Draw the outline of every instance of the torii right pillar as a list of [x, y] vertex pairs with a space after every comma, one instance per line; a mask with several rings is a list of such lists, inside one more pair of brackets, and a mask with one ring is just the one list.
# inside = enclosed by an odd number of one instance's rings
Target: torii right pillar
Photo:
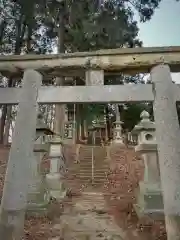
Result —
[[174, 96], [173, 85], [170, 69], [168, 65], [159, 65], [152, 68], [151, 73], [152, 84], [152, 88], [154, 96], [154, 114], [156, 126], [156, 135], [158, 146], [159, 161], [161, 182], [163, 194], [164, 208], [166, 229], [167, 235], [167, 240], [180, 240], [180, 139], [180, 130], [176, 106], [176, 100]]

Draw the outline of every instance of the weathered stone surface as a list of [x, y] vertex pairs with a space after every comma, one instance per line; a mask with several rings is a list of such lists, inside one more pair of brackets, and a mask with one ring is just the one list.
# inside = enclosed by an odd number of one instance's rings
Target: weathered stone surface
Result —
[[63, 156], [63, 149], [61, 137], [55, 136], [51, 142], [50, 145], [50, 151], [49, 155], [50, 161], [50, 171], [47, 175], [46, 173], [46, 182], [48, 186], [48, 188], [50, 192], [50, 196], [60, 201], [61, 200], [65, 197], [66, 193], [66, 189], [64, 184], [62, 181], [63, 175], [66, 167], [65, 164]]
[[[133, 192], [139, 180], [142, 179], [143, 171], [143, 162], [137, 157], [135, 157], [133, 149], [121, 149], [116, 145], [110, 148], [111, 161], [110, 166], [111, 170], [108, 176], [109, 182], [105, 188], [102, 186], [101, 190], [105, 192], [106, 208], [104, 214], [97, 214], [95, 209], [91, 212], [99, 219], [103, 219], [106, 221], [109, 217], [109, 213], [115, 221], [115, 225], [120, 226], [127, 234], [129, 239], [138, 240], [147, 240], [150, 235], [154, 239], [166, 240], [163, 223], [156, 221], [152, 225], [147, 220], [139, 221], [133, 210], [134, 196]], [[54, 230], [51, 224], [35, 218], [33, 218], [35, 222], [33, 225], [32, 222], [26, 223], [26, 232], [28, 229], [29, 239], [32, 235], [34, 240], [44, 240], [46, 235], [46, 231], [50, 232], [54, 234], [49, 240], [53, 237], [60, 237], [61, 225], [57, 219], [59, 214], [58, 211], [61, 210], [61, 214], [68, 215], [76, 217], [78, 215], [82, 216], [82, 218], [78, 217], [80, 219], [79, 224], [83, 221], [83, 216], [87, 216], [87, 211], [74, 210], [74, 206], [77, 202], [77, 196], [71, 196], [63, 201], [64, 209], [60, 209], [60, 205], [54, 205], [50, 219], [53, 219], [56, 215], [56, 221], [54, 224], [55, 228]], [[64, 154], [68, 157], [67, 162], [68, 166], [74, 165], [75, 146], [73, 145], [66, 145]], [[77, 180], [75, 176], [73, 180], [68, 178], [66, 181], [70, 181], [69, 186], [73, 184], [77, 192], [80, 192], [81, 184]], [[0, 148], [0, 161], [4, 160], [2, 156], [6, 157], [8, 153], [8, 149]], [[49, 161], [43, 161], [43, 168], [49, 168]], [[99, 231], [95, 236], [102, 233], [104, 237], [104, 231]], [[114, 234], [109, 234], [107, 238], [112, 236]], [[69, 175], [72, 177], [70, 173], [66, 172]], [[99, 240], [103, 240], [99, 236]], [[75, 165], [77, 167], [80, 165], [76, 164]], [[149, 227], [147, 228], [147, 221]], [[0, 182], [2, 184], [1, 179]], [[80, 198], [79, 194], [78, 198]]]
[[180, 64], [180, 47], [172, 47], [134, 48], [125, 48], [115, 49], [101, 50], [93, 52], [85, 52], [67, 53], [63, 55], [29, 55], [30, 54], [17, 56], [16, 55], [8, 56], [1, 56], [0, 63], [0, 68], [1, 72], [7, 75], [7, 73], [13, 73], [20, 76], [22, 71], [29, 68], [44, 72], [54, 69], [52, 76], [82, 76], [86, 68], [88, 67], [96, 69], [102, 69], [110, 72], [111, 75], [113, 70], [114, 71], [119, 74], [121, 72], [130, 72], [134, 73], [141, 72], [149, 72], [150, 68], [158, 64], [162, 64], [166, 63], [170, 65], [172, 71], [176, 71], [178, 72]]

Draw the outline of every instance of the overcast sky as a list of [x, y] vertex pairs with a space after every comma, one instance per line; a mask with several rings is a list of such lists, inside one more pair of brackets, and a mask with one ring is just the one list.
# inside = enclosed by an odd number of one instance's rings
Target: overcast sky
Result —
[[[143, 45], [146, 47], [159, 46], [180, 46], [180, 2], [176, 2], [176, 0], [162, 0], [161, 5], [160, 3], [159, 9], [156, 10], [154, 15], [151, 20], [145, 23], [140, 23], [138, 24], [140, 29], [139, 34], [139, 39], [143, 41]], [[173, 74], [173, 80], [180, 83], [180, 74]]]

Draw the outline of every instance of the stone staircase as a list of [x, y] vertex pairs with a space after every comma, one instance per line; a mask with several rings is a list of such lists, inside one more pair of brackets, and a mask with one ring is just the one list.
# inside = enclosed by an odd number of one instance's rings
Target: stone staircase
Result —
[[78, 211], [94, 211], [98, 212], [103, 213], [107, 211], [107, 207], [105, 202], [103, 193], [102, 192], [90, 191], [84, 191], [81, 196], [76, 198], [76, 202], [75, 206], [80, 210]]
[[[78, 162], [75, 161], [76, 157], [75, 158], [76, 150], [75, 145], [71, 145], [73, 146], [65, 146], [65, 156], [67, 160], [67, 163], [68, 173], [66, 174], [65, 181], [69, 188], [74, 192], [78, 193], [78, 192], [83, 190], [84, 189], [88, 189], [95, 188], [103, 186], [107, 178], [106, 179], [106, 174], [109, 168], [109, 164], [107, 160], [106, 153], [106, 149], [105, 147], [97, 146], [81, 145], [79, 149], [79, 155]], [[93, 157], [94, 155], [93, 164], [94, 168], [93, 169], [93, 175], [92, 172], [92, 147], [93, 149]]]
[[67, 171], [65, 175], [63, 180], [67, 188], [71, 190], [75, 195], [80, 193], [81, 185], [79, 177], [79, 173], [80, 169], [79, 168], [79, 164], [76, 163], [76, 145], [72, 144], [68, 144], [64, 145], [64, 154], [66, 161]]
[[83, 184], [86, 186], [92, 183], [94, 187], [95, 186], [98, 187], [103, 186], [103, 185], [106, 180], [106, 174], [108, 170], [109, 164], [106, 158], [106, 149], [105, 147], [97, 146], [90, 146], [86, 145], [81, 147], [80, 151], [79, 160], [80, 160], [79, 165], [80, 169], [79, 176]]

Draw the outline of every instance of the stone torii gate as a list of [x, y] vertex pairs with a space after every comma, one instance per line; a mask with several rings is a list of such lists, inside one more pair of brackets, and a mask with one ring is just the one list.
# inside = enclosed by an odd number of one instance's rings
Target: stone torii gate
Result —
[[[28, 179], [30, 170], [29, 165], [33, 151], [37, 113], [37, 108], [39, 103], [53, 104], [72, 103], [96, 103], [109, 102], [113, 103], [136, 102], [154, 102], [154, 113], [156, 125], [156, 136], [158, 144], [158, 149], [161, 180], [164, 202], [164, 208], [167, 234], [169, 240], [175, 240], [180, 239], [180, 225], [179, 221], [180, 207], [180, 143], [179, 139], [180, 133], [177, 113], [176, 108], [176, 101], [180, 101], [180, 87], [172, 83], [171, 72], [177, 72], [180, 68], [180, 47], [168, 47], [164, 48], [149, 48], [119, 49], [103, 50], [87, 53], [78, 53], [58, 55], [48, 55], [0, 56], [0, 72], [5, 76], [12, 76], [21, 77], [23, 74], [23, 84], [22, 88], [10, 88], [0, 89], [0, 104], [19, 104], [19, 108], [9, 157], [1, 206], [0, 225], [0, 235], [2, 239], [13, 240], [11, 239], [19, 240], [22, 234], [25, 209], [27, 200], [28, 184]], [[148, 84], [109, 86], [104, 86], [104, 75], [118, 74], [123, 72], [131, 74], [138, 73], [151, 73], [152, 84]], [[84, 77], [87, 86], [61, 87], [41, 87], [41, 82], [47, 75], [55, 77], [62, 76], [79, 76]]]

